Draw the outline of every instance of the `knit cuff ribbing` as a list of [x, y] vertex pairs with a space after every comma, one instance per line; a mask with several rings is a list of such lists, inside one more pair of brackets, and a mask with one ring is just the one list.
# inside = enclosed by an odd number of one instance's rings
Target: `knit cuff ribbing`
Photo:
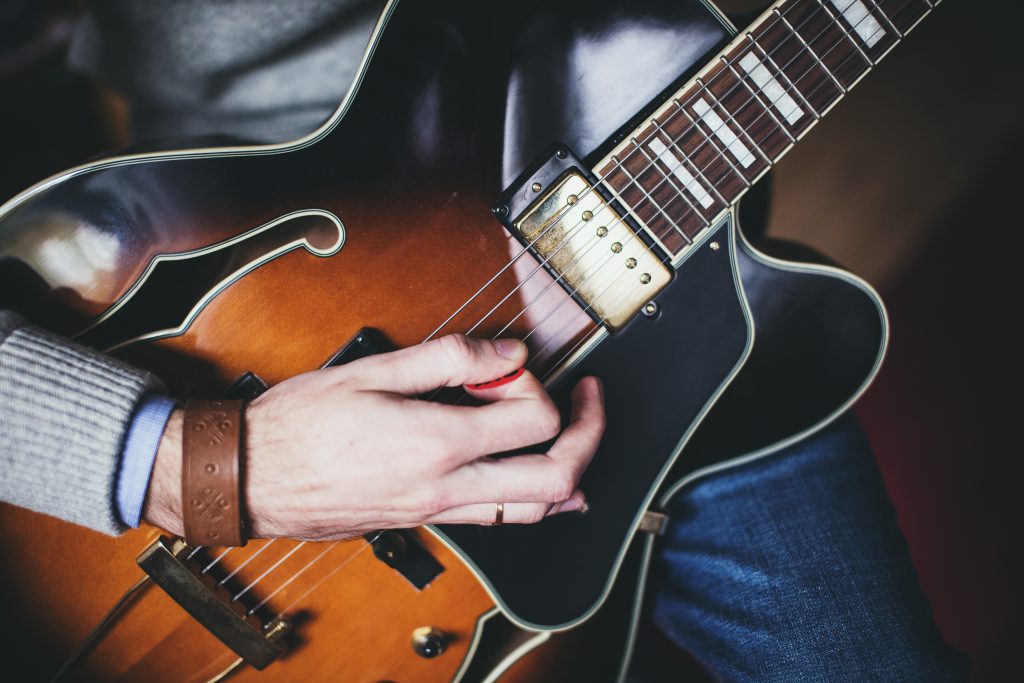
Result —
[[112, 534], [126, 530], [115, 511], [115, 486], [122, 442], [134, 411], [143, 396], [162, 387], [152, 375], [82, 346], [29, 326], [19, 326], [4, 339], [0, 334], [0, 464], [3, 470], [0, 494], [2, 500]]

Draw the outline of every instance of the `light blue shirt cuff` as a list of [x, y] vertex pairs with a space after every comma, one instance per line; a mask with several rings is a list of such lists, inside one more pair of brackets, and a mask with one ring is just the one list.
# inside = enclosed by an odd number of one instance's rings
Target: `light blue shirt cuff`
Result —
[[146, 494], [160, 441], [171, 414], [177, 404], [173, 399], [160, 395], [147, 396], [135, 413], [123, 444], [115, 494], [117, 511], [123, 523], [131, 527], [139, 526]]

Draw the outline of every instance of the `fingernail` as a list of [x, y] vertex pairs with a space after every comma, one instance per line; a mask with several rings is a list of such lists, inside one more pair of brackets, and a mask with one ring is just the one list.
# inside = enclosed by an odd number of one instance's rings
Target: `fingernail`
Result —
[[520, 368], [500, 378], [487, 382], [475, 384], [468, 384], [467, 387], [476, 390], [491, 389], [505, 385], [513, 381], [524, 374], [525, 368]]
[[515, 360], [521, 356], [524, 345], [521, 341], [514, 339], [499, 339], [493, 341], [494, 346], [497, 353], [503, 360]]
[[559, 513], [577, 511], [584, 512], [589, 508], [584, 500], [577, 498], [571, 498], [562, 504], [559, 509]]

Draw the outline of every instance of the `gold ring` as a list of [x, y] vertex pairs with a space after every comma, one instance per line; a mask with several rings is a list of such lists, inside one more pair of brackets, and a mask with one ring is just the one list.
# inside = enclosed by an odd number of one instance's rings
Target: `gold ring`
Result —
[[493, 525], [497, 526], [503, 524], [504, 503], [500, 502], [495, 503], [496, 507], [495, 519]]

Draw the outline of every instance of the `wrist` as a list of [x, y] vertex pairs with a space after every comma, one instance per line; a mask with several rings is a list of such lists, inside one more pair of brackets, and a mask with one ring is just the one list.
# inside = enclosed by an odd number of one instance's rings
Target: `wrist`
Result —
[[179, 408], [173, 411], [162, 436], [158, 449], [143, 510], [143, 518], [147, 523], [179, 536], [183, 534], [181, 477], [182, 455], [182, 430], [184, 411]]
[[243, 437], [242, 452], [244, 477], [242, 481], [244, 501], [246, 501], [245, 520], [249, 536], [255, 538], [263, 538], [281, 535], [281, 530], [276, 527], [271, 515], [266, 511], [261, 509], [261, 503], [266, 499], [268, 482], [262, 467], [266, 463], [255, 456], [269, 443], [267, 429], [268, 425], [266, 397], [262, 396], [246, 405], [244, 417], [246, 426]]

